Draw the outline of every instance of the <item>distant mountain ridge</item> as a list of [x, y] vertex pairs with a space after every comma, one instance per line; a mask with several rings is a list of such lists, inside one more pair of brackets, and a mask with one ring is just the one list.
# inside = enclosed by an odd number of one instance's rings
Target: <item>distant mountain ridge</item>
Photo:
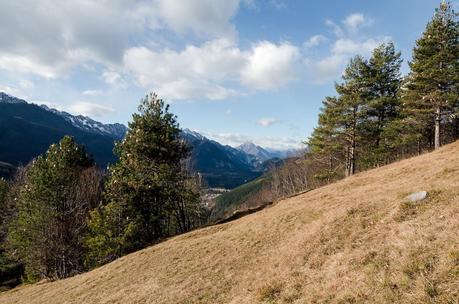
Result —
[[254, 156], [259, 162], [263, 162], [272, 158], [274, 158], [277, 156], [274, 156], [269, 152], [263, 148], [253, 143], [249, 142], [246, 142], [241, 145], [237, 147], [237, 149], [246, 153], [246, 154]]
[[96, 122], [89, 118], [81, 116], [74, 116], [70, 114], [34, 104], [29, 103], [24, 100], [0, 92], [0, 161], [6, 162], [16, 166], [26, 164], [35, 157], [43, 153], [49, 148], [50, 144], [58, 142], [64, 135], [71, 135], [81, 144], [85, 145], [87, 150], [102, 168], [117, 160], [113, 152], [114, 142], [122, 138], [124, 133], [122, 125], [106, 125]]
[[[42, 108], [48, 111], [58, 115], [62, 117], [74, 126], [80, 129], [91, 132], [99, 134], [108, 135], [113, 137], [119, 139], [123, 138], [128, 128], [124, 125], [119, 123], [111, 124], [104, 124], [94, 120], [89, 117], [81, 115], [72, 115], [66, 112], [57, 110], [49, 107], [45, 105], [38, 105]], [[22, 99], [0, 92], [0, 103], [17, 104], [29, 104], [28, 102]]]
[[[0, 92], [0, 160], [15, 166], [26, 164], [35, 157], [45, 152], [50, 144], [58, 142], [65, 135], [71, 135], [81, 144], [85, 145], [88, 153], [92, 154], [99, 165], [103, 167], [116, 161], [116, 157], [113, 153], [114, 142], [123, 138], [128, 128], [121, 124], [104, 124], [82, 115], [75, 116], [65, 112], [50, 108], [44, 105], [40, 106]], [[274, 153], [253, 144], [247, 143], [244, 147], [235, 148], [221, 144], [189, 129], [183, 129], [181, 136], [192, 148], [189, 166], [192, 171], [197, 172], [202, 176], [204, 185], [215, 188], [224, 188], [231, 189], [250, 181], [262, 175], [272, 163]]]
[[185, 128], [182, 132], [182, 136], [187, 143], [192, 147], [190, 161], [190, 169], [201, 174], [207, 186], [214, 188], [233, 188], [252, 180], [264, 173], [253, 165], [254, 158], [244, 152], [230, 146], [223, 145], [213, 140], [207, 138], [197, 132]]

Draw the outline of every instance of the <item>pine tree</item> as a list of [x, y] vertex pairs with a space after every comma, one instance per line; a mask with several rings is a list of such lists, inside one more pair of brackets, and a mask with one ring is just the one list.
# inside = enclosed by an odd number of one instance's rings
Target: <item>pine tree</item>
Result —
[[4, 207], [6, 203], [6, 198], [8, 191], [9, 186], [6, 180], [2, 178], [0, 178], [0, 210], [4, 210]]
[[366, 103], [368, 92], [365, 76], [367, 75], [367, 62], [360, 56], [355, 56], [350, 62], [346, 68], [342, 77], [344, 82], [336, 85], [336, 90], [339, 95], [338, 100], [338, 130], [343, 137], [346, 156], [346, 176], [352, 175], [356, 172], [357, 150], [361, 137], [360, 129], [364, 107]]
[[87, 263], [92, 266], [104, 263], [122, 255], [144, 247], [166, 236], [186, 231], [191, 228], [190, 211], [197, 208], [199, 199], [187, 185], [187, 179], [182, 170], [182, 161], [188, 154], [188, 148], [180, 136], [180, 129], [175, 116], [169, 112], [169, 107], [153, 93], [141, 101], [139, 108], [139, 113], [134, 114], [125, 138], [122, 142], [116, 143], [115, 152], [119, 157], [119, 161], [109, 168], [109, 176], [107, 181], [105, 194], [106, 204], [99, 209], [92, 212], [89, 224], [91, 232], [85, 243], [88, 248]]
[[307, 142], [309, 149], [308, 155], [311, 160], [321, 167], [320, 173], [316, 174], [316, 178], [320, 180], [324, 180], [328, 183], [341, 176], [341, 172], [344, 172], [343, 163], [344, 165], [344, 155], [343, 139], [339, 132], [339, 125], [338, 123], [340, 114], [338, 100], [336, 97], [326, 97], [324, 101], [319, 116], [318, 125], [314, 130]]
[[329, 181], [338, 176], [337, 172], [337, 168], [344, 167], [345, 176], [353, 175], [356, 171], [357, 157], [357, 149], [360, 148], [360, 141], [362, 137], [362, 123], [364, 120], [365, 108], [368, 98], [368, 86], [366, 77], [368, 74], [368, 66], [366, 61], [360, 56], [355, 56], [350, 62], [346, 68], [342, 77], [344, 82], [334, 85], [339, 97], [327, 97], [323, 103], [323, 107], [319, 116], [319, 125], [314, 131], [308, 142], [310, 153], [309, 157], [324, 164], [329, 163], [324, 168], [324, 172], [321, 178], [325, 178]]
[[364, 155], [366, 159], [367, 166], [372, 167], [376, 165], [387, 163], [391, 152], [388, 148], [389, 143], [386, 135], [389, 127], [393, 121], [399, 118], [400, 106], [399, 90], [401, 85], [401, 76], [400, 69], [402, 61], [400, 52], [396, 52], [394, 44], [392, 42], [382, 44], [376, 48], [368, 62], [367, 72], [365, 76], [365, 82], [367, 85], [368, 93], [366, 97], [367, 101], [365, 105], [364, 122], [362, 129], [364, 133], [363, 137], [368, 141], [364, 143], [366, 147]]
[[449, 123], [451, 116], [457, 113], [459, 82], [459, 24], [457, 16], [450, 3], [443, 1], [435, 13], [432, 20], [428, 23], [422, 37], [416, 41], [416, 45], [413, 51], [413, 59], [410, 65], [411, 71], [408, 77], [403, 98], [407, 115], [414, 117], [417, 122], [417, 134], [422, 135], [427, 129], [427, 133], [433, 132], [431, 141], [435, 149], [439, 148], [442, 143], [442, 126]]
[[21, 278], [23, 275], [23, 265], [17, 262], [6, 250], [6, 241], [8, 226], [9, 223], [16, 211], [14, 198], [12, 199], [20, 182], [23, 169], [19, 168], [13, 181], [7, 180], [0, 178], [0, 291], [12, 288], [21, 283]]
[[86, 218], [89, 211], [97, 202], [98, 197], [88, 197], [90, 186], [94, 186], [94, 179], [88, 179], [88, 174], [94, 166], [94, 162], [87, 154], [84, 148], [76, 143], [71, 137], [66, 136], [57, 144], [51, 145], [48, 151], [34, 160], [27, 170], [24, 181], [17, 198], [17, 214], [8, 231], [8, 241], [12, 254], [24, 263], [28, 280], [37, 280], [42, 278], [55, 279], [67, 277], [77, 273], [83, 270], [83, 238], [86, 226]]

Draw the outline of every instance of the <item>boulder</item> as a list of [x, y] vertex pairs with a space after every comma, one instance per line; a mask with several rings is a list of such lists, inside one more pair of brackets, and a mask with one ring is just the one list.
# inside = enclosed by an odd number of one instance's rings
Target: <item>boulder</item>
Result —
[[415, 192], [406, 197], [407, 200], [414, 203], [422, 201], [427, 198], [428, 194], [428, 192], [426, 191], [418, 191], [420, 192]]

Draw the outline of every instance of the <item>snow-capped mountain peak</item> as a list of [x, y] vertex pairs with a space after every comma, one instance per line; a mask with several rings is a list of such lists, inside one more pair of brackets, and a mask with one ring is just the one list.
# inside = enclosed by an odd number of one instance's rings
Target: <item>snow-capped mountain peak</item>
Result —
[[11, 96], [3, 92], [0, 92], [0, 102], [4, 103], [17, 104], [26, 104], [28, 103], [24, 100], [17, 98], [13, 96]]
[[265, 161], [269, 159], [273, 158], [271, 154], [263, 148], [255, 144], [250, 142], [246, 142], [236, 148], [250, 155], [254, 156], [260, 161]]
[[[104, 124], [100, 122], [94, 120], [89, 117], [81, 115], [73, 115], [66, 112], [57, 110], [49, 107], [45, 105], [40, 105], [38, 106], [50, 112], [51, 112], [60, 116], [77, 128], [94, 133], [112, 136], [116, 139], [120, 139], [123, 138], [127, 130], [126, 126], [122, 124], [117, 123], [113, 124]], [[19, 104], [30, 104], [26, 101], [9, 95], [3, 92], [0, 92], [0, 103]]]
[[113, 124], [104, 124], [100, 122], [96, 121], [89, 117], [81, 115], [77, 115], [75, 116], [63, 111], [59, 111], [54, 109], [49, 108], [42, 104], [42, 107], [59, 115], [71, 123], [76, 127], [80, 129], [96, 133], [110, 135], [118, 139], [123, 138], [127, 130], [126, 126], [122, 124], [117, 123]]
[[187, 128], [186, 128], [182, 130], [182, 132], [185, 136], [187, 135], [195, 138], [196, 139], [203, 141], [206, 140], [210, 140], [208, 139], [199, 133], [195, 131], [191, 130]]

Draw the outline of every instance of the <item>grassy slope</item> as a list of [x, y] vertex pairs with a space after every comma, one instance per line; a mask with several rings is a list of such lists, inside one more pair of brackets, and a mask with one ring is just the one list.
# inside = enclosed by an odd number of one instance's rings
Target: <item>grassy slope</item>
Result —
[[[459, 285], [459, 142], [438, 151], [354, 176], [339, 182], [281, 202], [272, 207], [229, 223], [202, 229], [173, 238], [160, 244], [132, 254], [85, 274], [61, 281], [22, 287], [0, 294], [0, 303], [260, 303], [457, 303]], [[404, 196], [418, 190], [430, 191], [430, 198], [414, 208], [404, 203]]]

